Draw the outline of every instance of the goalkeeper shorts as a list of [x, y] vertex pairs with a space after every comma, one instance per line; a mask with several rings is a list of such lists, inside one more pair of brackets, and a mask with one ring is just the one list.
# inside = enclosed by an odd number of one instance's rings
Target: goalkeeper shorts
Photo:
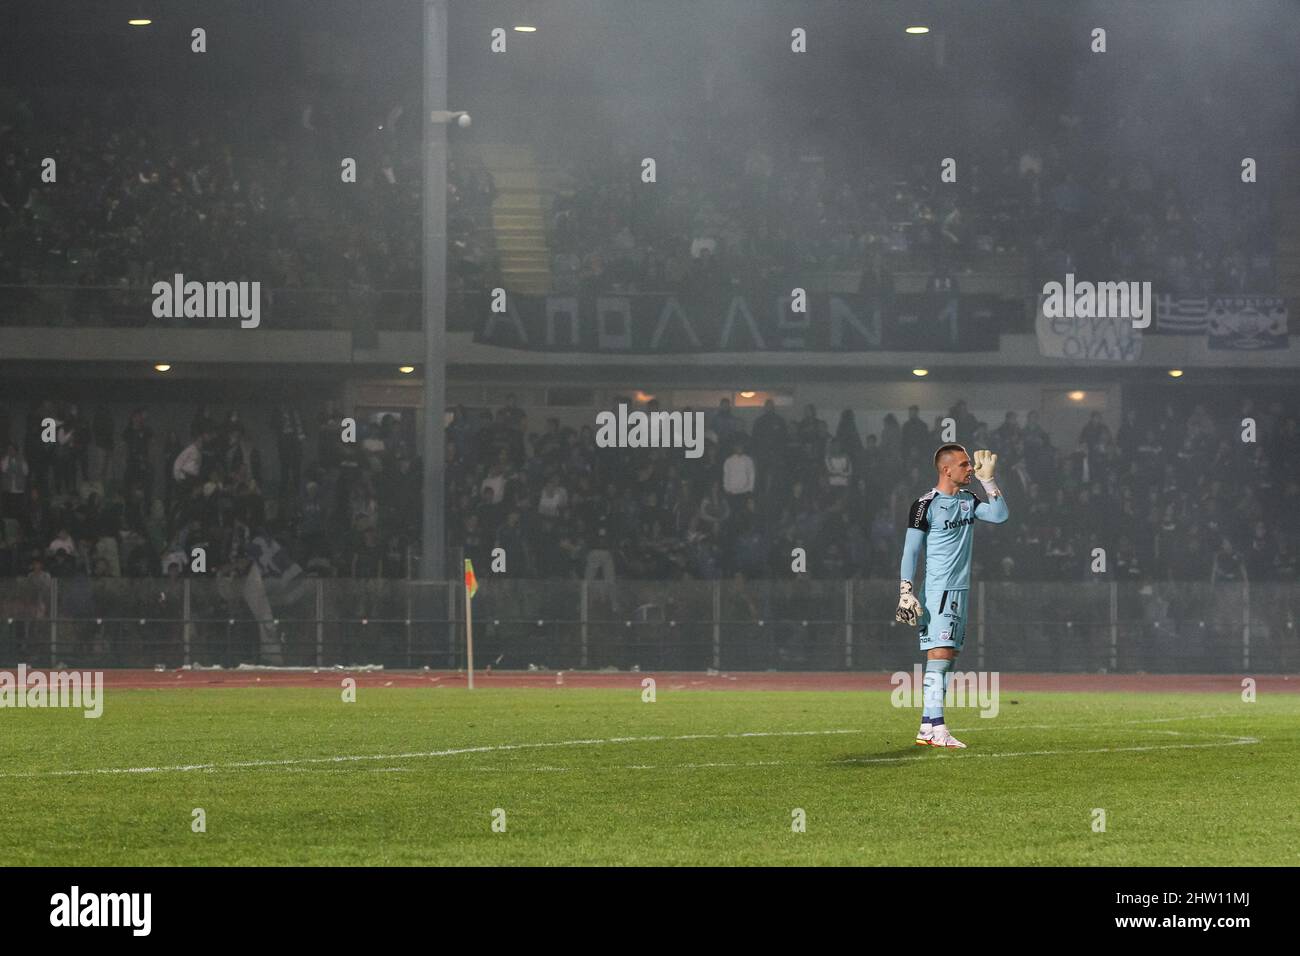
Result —
[[965, 638], [968, 603], [968, 589], [950, 589], [939, 591], [925, 591], [922, 613], [918, 622], [918, 633], [921, 651], [925, 652], [933, 648], [950, 647], [960, 651]]

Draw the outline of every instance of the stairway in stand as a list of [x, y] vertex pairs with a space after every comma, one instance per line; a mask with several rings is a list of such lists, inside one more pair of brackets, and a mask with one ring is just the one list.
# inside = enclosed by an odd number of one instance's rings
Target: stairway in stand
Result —
[[543, 295], [551, 290], [550, 254], [547, 246], [546, 221], [551, 201], [551, 191], [542, 184], [543, 175], [529, 146], [506, 144], [483, 144], [478, 148], [483, 161], [494, 178], [497, 194], [492, 210], [492, 222], [503, 280], [507, 291]]

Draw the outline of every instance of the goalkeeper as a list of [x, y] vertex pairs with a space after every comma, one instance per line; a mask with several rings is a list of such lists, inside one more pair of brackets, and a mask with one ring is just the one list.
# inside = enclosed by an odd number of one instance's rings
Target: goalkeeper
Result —
[[[900, 571], [900, 598], [896, 619], [911, 626], [919, 625], [920, 648], [927, 656], [923, 685], [923, 713], [915, 744], [960, 749], [966, 746], [950, 734], [944, 720], [944, 702], [951, 669], [965, 639], [971, 554], [975, 519], [1003, 524], [1009, 517], [1008, 507], [993, 478], [997, 456], [988, 450], [976, 450], [974, 465], [961, 444], [945, 444], [937, 450], [934, 460], [938, 478], [935, 486], [911, 504]], [[922, 544], [926, 549], [924, 604], [916, 597], [913, 585]], [[986, 502], [968, 488], [973, 477], [979, 479], [988, 498]]]

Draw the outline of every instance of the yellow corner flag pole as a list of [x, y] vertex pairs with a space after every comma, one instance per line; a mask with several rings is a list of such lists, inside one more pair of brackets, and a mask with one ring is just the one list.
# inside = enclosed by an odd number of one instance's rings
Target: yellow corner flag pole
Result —
[[474, 667], [472, 621], [472, 601], [477, 589], [477, 584], [471, 560], [467, 558], [464, 561], [464, 584], [466, 601], [465, 605], [466, 610], [467, 654], [468, 689], [474, 689]]

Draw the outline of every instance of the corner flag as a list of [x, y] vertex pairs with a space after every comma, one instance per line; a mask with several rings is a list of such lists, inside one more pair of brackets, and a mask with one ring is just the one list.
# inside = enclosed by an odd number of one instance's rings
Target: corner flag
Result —
[[464, 585], [466, 597], [465, 608], [467, 664], [468, 688], [472, 690], [474, 686], [474, 668], [472, 614], [472, 600], [478, 588], [476, 578], [470, 558], [464, 558]]

